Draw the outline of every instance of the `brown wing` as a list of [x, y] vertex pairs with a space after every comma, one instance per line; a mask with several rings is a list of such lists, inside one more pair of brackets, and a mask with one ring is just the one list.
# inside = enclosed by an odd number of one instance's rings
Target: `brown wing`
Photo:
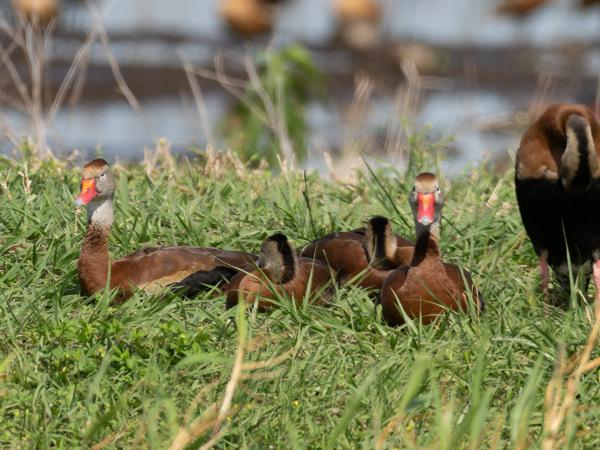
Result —
[[[323, 251], [325, 249], [342, 248], [345, 244], [337, 241], [351, 241], [359, 242], [362, 248], [362, 242], [366, 231], [364, 227], [345, 232], [341, 231], [331, 233], [319, 239], [312, 241], [303, 248], [299, 255], [319, 260], [323, 262], [327, 263]], [[405, 264], [409, 264], [412, 259], [414, 248], [414, 243], [396, 234], [397, 242], [396, 260], [392, 262], [397, 267]], [[329, 241], [336, 241], [335, 244]], [[329, 263], [333, 268], [333, 263]]]
[[[472, 298], [476, 302], [476, 306], [481, 313], [484, 307], [483, 298], [472, 280], [471, 274], [467, 271], [453, 264], [443, 263], [448, 278], [454, 285], [458, 293], [466, 294], [467, 290], [471, 291]], [[467, 300], [469, 298], [463, 295], [463, 299]], [[466, 307], [466, 303], [461, 306]]]
[[234, 251], [230, 251], [211, 248], [181, 247], [160, 247], [162, 248], [145, 249], [114, 261], [111, 265], [111, 286], [129, 289], [133, 286], [150, 292], [154, 292], [167, 286], [181, 281], [193, 273], [201, 271], [207, 272], [219, 267], [224, 267], [235, 269], [245, 267], [257, 259], [255, 255]]
[[317, 241], [302, 252], [302, 256], [309, 258], [313, 258], [326, 264], [337, 272], [342, 279], [359, 273], [368, 267], [368, 262], [366, 253], [360, 239], [345, 239], [334, 237]]
[[[574, 114], [584, 117], [590, 125], [593, 139], [595, 143], [596, 154], [600, 157], [600, 124], [588, 106], [575, 104], [556, 104], [551, 106], [524, 132], [516, 157], [516, 170], [517, 178], [521, 180], [530, 179], [543, 179], [558, 180], [559, 174], [560, 160], [565, 147], [565, 126], [569, 117]], [[600, 168], [594, 176], [600, 176]]]

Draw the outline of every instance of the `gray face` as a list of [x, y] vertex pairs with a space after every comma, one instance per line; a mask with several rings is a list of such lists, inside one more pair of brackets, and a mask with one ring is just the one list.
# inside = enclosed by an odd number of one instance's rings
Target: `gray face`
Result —
[[439, 223], [441, 216], [442, 208], [444, 201], [444, 196], [437, 182], [431, 186], [427, 187], [417, 185], [414, 187], [409, 195], [409, 203], [416, 221], [421, 225], [426, 226], [430, 226], [434, 223]]
[[98, 197], [103, 198], [112, 197], [114, 193], [114, 181], [113, 176], [110, 170], [107, 167], [102, 169], [100, 173], [96, 178], [96, 189]]

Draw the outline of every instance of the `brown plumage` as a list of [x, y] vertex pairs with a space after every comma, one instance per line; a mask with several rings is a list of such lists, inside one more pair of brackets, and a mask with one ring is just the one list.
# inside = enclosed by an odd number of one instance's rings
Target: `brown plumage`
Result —
[[544, 300], [549, 301], [549, 276], [548, 265], [553, 269], [563, 290], [568, 292], [569, 286], [567, 249], [574, 273], [582, 269], [589, 278], [589, 262], [594, 261], [593, 270], [596, 286], [600, 287], [600, 193], [600, 124], [588, 106], [572, 104], [556, 104], [549, 107], [524, 133], [516, 156], [515, 185], [517, 199], [523, 223], [539, 258]]
[[30, 22], [44, 25], [55, 19], [59, 11], [59, 4], [58, 0], [13, 0], [12, 2], [15, 10], [18, 14]]
[[381, 16], [381, 8], [379, 3], [374, 0], [335, 0], [334, 5], [334, 13], [337, 19], [339, 27], [338, 33], [344, 42], [351, 48], [361, 51], [369, 50], [379, 42], [379, 24]]
[[411, 263], [391, 272], [383, 283], [380, 296], [383, 316], [389, 325], [400, 325], [405, 321], [398, 306], [399, 304], [410, 319], [421, 319], [423, 323], [429, 323], [447, 310], [466, 310], [470, 296], [476, 303], [476, 308], [482, 308], [481, 298], [468, 272], [460, 270], [458, 266], [442, 262], [440, 255], [440, 249], [438, 244], [443, 196], [436, 177], [430, 173], [422, 173], [416, 177], [415, 185], [409, 199], [414, 214], [417, 240]]
[[225, 290], [227, 294], [226, 301], [227, 309], [237, 305], [239, 301], [244, 301], [248, 304], [253, 304], [258, 298], [258, 306], [260, 310], [267, 310], [273, 307], [271, 300], [279, 296], [287, 297], [300, 304], [307, 295], [312, 302], [319, 304], [325, 304], [330, 302], [333, 292], [333, 278], [330, 269], [325, 265], [317, 261], [296, 256], [285, 235], [281, 234], [275, 234], [266, 239], [263, 243], [257, 269], [245, 273], [241, 272], [235, 275]]
[[220, 9], [221, 15], [232, 30], [241, 35], [249, 37], [259, 34], [265, 33], [270, 31], [273, 25], [273, 6], [270, 4], [277, 2], [262, 0], [221, 0]]
[[301, 256], [317, 259], [327, 264], [337, 273], [340, 284], [345, 284], [351, 282], [368, 289], [380, 289], [383, 282], [389, 271], [409, 262], [412, 258], [413, 248], [413, 243], [399, 236], [393, 234], [389, 220], [383, 217], [375, 216], [369, 222], [366, 227], [348, 232], [335, 232], [308, 244], [302, 251]]
[[497, 12], [502, 14], [519, 17], [520, 16], [526, 16], [530, 14], [540, 7], [547, 3], [550, 0], [506, 0], [496, 8]]
[[187, 293], [196, 292], [205, 284], [218, 284], [225, 278], [231, 278], [239, 268], [244, 267], [256, 260], [256, 256], [241, 252], [221, 250], [216, 248], [170, 247], [146, 248], [113, 261], [110, 260], [108, 249], [109, 236], [113, 221], [113, 208], [114, 182], [108, 163], [102, 159], [95, 159], [86, 165], [82, 170], [81, 192], [75, 201], [78, 206], [87, 205], [88, 215], [88, 227], [78, 262], [78, 271], [82, 294], [90, 295], [104, 288], [110, 271], [109, 289], [119, 289], [119, 300], [126, 299], [136, 288], [152, 293], [173, 285]]

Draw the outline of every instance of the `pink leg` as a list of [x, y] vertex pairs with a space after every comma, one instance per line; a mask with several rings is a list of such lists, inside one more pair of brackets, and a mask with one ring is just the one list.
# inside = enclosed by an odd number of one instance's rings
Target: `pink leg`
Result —
[[595, 260], [593, 264], [593, 277], [596, 290], [595, 297], [595, 302], [596, 300], [597, 302], [600, 297], [600, 260]]
[[549, 270], [547, 258], [547, 251], [543, 250], [541, 253], [539, 259], [539, 267], [540, 271], [542, 292], [544, 297], [544, 304], [545, 310], [547, 313], [547, 306], [550, 302], [549, 291]]

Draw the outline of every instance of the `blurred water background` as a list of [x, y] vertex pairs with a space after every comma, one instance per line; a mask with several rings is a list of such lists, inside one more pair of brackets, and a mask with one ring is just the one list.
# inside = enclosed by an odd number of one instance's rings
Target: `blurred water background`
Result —
[[[330, 169], [362, 152], [393, 161], [407, 144], [402, 130], [426, 130], [433, 139], [453, 136], [453, 141], [443, 143], [447, 169], [454, 172], [483, 159], [506, 165], [509, 151], [516, 148], [520, 133], [535, 114], [549, 102], [581, 102], [596, 108], [600, 73], [600, 5], [582, 8], [576, 0], [552, 0], [523, 16], [497, 14], [498, 0], [382, 0], [378, 40], [366, 49], [354, 49], [340, 39], [339, 24], [329, 0], [289, 0], [276, 6], [272, 32], [249, 39], [232, 34], [219, 12], [219, 0], [127, 0], [90, 3], [63, 1], [47, 52], [49, 62], [43, 85], [53, 96], [99, 16], [108, 38], [110, 53], [97, 37], [86, 54], [76, 94], [71, 92], [52, 119], [45, 122], [45, 137], [54, 154], [67, 155], [76, 149], [82, 159], [98, 151], [110, 158], [140, 160], [145, 148], [154, 148], [159, 138], [166, 138], [174, 152], [188, 152], [211, 145], [219, 149], [228, 145], [221, 135], [223, 121], [238, 101], [222, 84], [205, 76], [194, 76], [202, 99], [200, 110], [183, 63], [214, 73], [216, 56], [222, 54], [231, 77], [245, 79], [243, 58], [269, 46], [275, 49], [299, 42], [308, 50], [315, 65], [325, 74], [322, 94], [308, 100], [302, 113], [306, 121], [308, 154], [301, 166], [326, 171], [327, 155], [331, 155]], [[0, 121], [3, 132], [1, 151], [9, 154], [23, 137], [32, 134], [31, 116], [7, 100], [19, 94], [4, 67]], [[109, 64], [113, 54], [121, 75], [140, 106], [136, 109], [125, 97]], [[11, 2], [5, 1], [1, 8], [4, 20], [11, 21]], [[26, 72], [26, 61], [14, 56], [17, 69]], [[11, 38], [5, 33], [2, 38], [4, 50], [10, 47]], [[90, 11], [90, 4], [98, 8], [97, 18]]]

